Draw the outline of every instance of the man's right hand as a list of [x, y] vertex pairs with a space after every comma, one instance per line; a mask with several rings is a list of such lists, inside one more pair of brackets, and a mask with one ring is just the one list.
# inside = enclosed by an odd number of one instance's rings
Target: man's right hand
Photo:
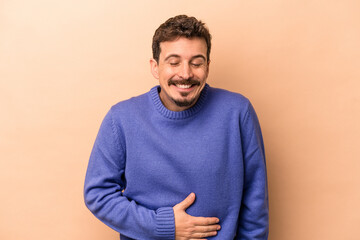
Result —
[[220, 225], [218, 225], [219, 219], [215, 217], [195, 217], [187, 214], [185, 210], [194, 203], [195, 199], [195, 195], [196, 194], [192, 193], [187, 196], [184, 200], [173, 207], [175, 219], [175, 239], [178, 240], [204, 239], [205, 237], [209, 237], [217, 235], [217, 231], [220, 230]]

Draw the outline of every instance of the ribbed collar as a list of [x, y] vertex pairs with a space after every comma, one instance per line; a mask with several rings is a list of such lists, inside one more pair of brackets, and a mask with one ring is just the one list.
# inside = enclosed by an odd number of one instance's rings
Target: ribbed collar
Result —
[[194, 115], [201, 109], [205, 102], [207, 95], [209, 86], [210, 85], [206, 84], [199, 97], [199, 98], [195, 104], [195, 105], [190, 108], [183, 111], [175, 112], [177, 111], [172, 111], [166, 108], [163, 104], [160, 98], [159, 93], [160, 86], [156, 86], [151, 89], [150, 91], [150, 95], [155, 107], [158, 111], [161, 114], [165, 117], [171, 119], [183, 119], [188, 118]]

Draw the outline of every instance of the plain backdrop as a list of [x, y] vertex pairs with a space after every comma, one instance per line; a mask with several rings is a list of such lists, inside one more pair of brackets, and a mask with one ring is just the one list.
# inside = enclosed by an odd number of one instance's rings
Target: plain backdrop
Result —
[[83, 184], [89, 156], [101, 121], [111, 106], [117, 102], [146, 92], [157, 83], [150, 73], [151, 41], [155, 29], [168, 18], [180, 14], [194, 16], [206, 22], [213, 36], [209, 84], [243, 94], [251, 100], [258, 114], [263, 132], [267, 159], [270, 205], [270, 240], [358, 240], [360, 235], [360, 145], [360, 1], [356, 0], [301, 0], [189, 1], [178, 1], [64, 0], [60, 1], [38, 0], [0, 0], [0, 171], [0, 239], [9, 240], [29, 239], [34, 240], [90, 240], [119, 239], [118, 234], [96, 219], [86, 208], [83, 202]]

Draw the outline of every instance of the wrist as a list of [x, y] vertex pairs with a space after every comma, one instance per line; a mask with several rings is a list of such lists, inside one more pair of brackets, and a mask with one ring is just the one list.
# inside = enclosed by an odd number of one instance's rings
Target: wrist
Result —
[[175, 239], [175, 224], [174, 211], [172, 207], [162, 207], [156, 210], [156, 236], [160, 238], [161, 239]]

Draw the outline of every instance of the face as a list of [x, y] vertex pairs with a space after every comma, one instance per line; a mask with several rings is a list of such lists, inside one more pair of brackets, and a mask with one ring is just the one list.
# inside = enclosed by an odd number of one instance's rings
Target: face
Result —
[[173, 41], [160, 42], [160, 48], [161, 50], [158, 63], [153, 59], [150, 60], [151, 68], [153, 76], [158, 79], [161, 89], [160, 98], [167, 109], [174, 111], [182, 111], [187, 109], [194, 105], [198, 99], [202, 90], [204, 88], [209, 71], [209, 62], [207, 58], [207, 45], [204, 39], [198, 38], [189, 39], [181, 37]]

